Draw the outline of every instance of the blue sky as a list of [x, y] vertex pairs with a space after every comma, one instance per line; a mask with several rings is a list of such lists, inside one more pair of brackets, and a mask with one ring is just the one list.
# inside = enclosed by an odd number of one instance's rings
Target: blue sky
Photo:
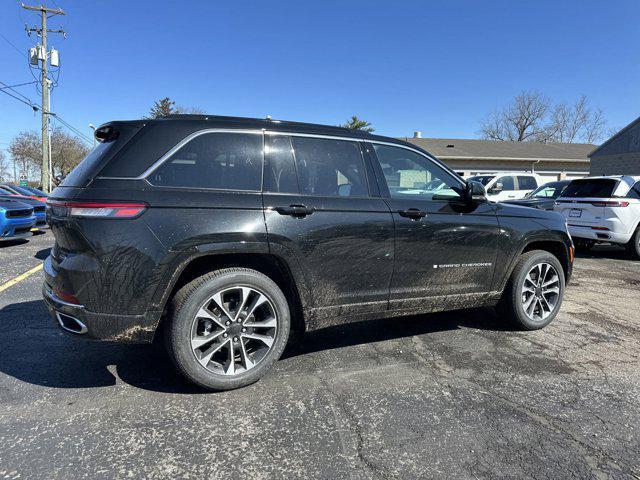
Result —
[[[365, 1], [230, 1], [90, 1], [49, 0], [48, 6], [64, 8], [69, 15], [51, 20], [53, 29], [63, 24], [69, 35], [66, 41], [52, 34], [52, 43], [61, 52], [62, 66], [59, 85], [52, 94], [52, 110], [88, 134], [88, 124], [143, 116], [157, 97], [170, 96], [183, 106], [194, 106], [213, 114], [280, 118], [334, 124], [355, 114], [372, 122], [378, 134], [409, 137], [415, 129], [433, 137], [475, 137], [482, 118], [523, 90], [537, 90], [554, 101], [571, 101], [583, 94], [604, 111], [609, 127], [622, 127], [640, 114], [640, 28], [640, 2], [588, 0], [572, 1]], [[38, 128], [40, 119], [27, 106], [0, 94], [0, 150], [20, 130]], [[37, 22], [36, 15], [19, 8], [19, 2], [4, 0], [0, 5], [0, 32], [24, 53], [35, 40], [26, 36], [23, 24]], [[0, 80], [11, 85], [32, 80], [24, 57], [0, 37]], [[39, 103], [34, 84], [18, 90]]]

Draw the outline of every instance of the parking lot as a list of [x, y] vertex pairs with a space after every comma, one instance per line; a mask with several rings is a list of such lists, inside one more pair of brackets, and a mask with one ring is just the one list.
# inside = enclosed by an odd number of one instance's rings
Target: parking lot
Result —
[[525, 333], [505, 328], [490, 310], [465, 311], [400, 319], [378, 320], [325, 329], [308, 335], [300, 347], [289, 351], [266, 378], [250, 387], [220, 394], [204, 393], [179, 378], [162, 352], [152, 346], [106, 344], [71, 338], [58, 331], [46, 313], [40, 296], [41, 272], [38, 268], [52, 244], [51, 232], [11, 244], [0, 244], [0, 478], [381, 478], [640, 478], [640, 262], [627, 260], [622, 250], [598, 246], [590, 255], [579, 257], [560, 316], [545, 330]]

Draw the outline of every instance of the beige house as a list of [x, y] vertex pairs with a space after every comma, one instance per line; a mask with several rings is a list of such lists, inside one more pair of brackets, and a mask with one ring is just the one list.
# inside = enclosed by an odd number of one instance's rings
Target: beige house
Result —
[[588, 154], [597, 147], [592, 144], [562, 144], [558, 143], [546, 144], [531, 142], [511, 142], [465, 139], [415, 138], [402, 138], [417, 145], [433, 154], [463, 176], [494, 173], [507, 171], [512, 172], [534, 172], [542, 176], [543, 180], [548, 181], [567, 178], [579, 178], [589, 175], [589, 161]]

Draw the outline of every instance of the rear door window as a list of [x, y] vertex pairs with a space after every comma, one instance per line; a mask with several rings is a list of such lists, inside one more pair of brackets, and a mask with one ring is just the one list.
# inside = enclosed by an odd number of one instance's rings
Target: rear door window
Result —
[[182, 187], [250, 191], [260, 190], [262, 181], [262, 164], [263, 138], [261, 134], [232, 133], [207, 133], [195, 137], [171, 155], [161, 166], [151, 173], [148, 179], [150, 183], [157, 186]]
[[510, 176], [503, 176], [498, 179], [495, 184], [496, 185], [499, 183], [503, 184], [502, 185], [502, 190], [509, 191], [516, 190], [515, 186], [514, 177]]
[[562, 197], [575, 198], [611, 198], [615, 189], [617, 184], [617, 180], [609, 179], [587, 179], [585, 180], [573, 180], [567, 187], [562, 194]]
[[264, 178], [264, 191], [276, 193], [299, 193], [300, 190], [297, 177], [294, 157], [290, 137], [281, 135], [267, 135], [265, 138], [265, 155]]
[[533, 190], [537, 188], [537, 183], [534, 177], [528, 176], [517, 176], [519, 190]]
[[364, 163], [359, 143], [352, 141], [318, 138], [292, 136], [291, 141], [295, 158], [301, 194], [305, 195], [343, 197], [363, 197], [369, 195]]

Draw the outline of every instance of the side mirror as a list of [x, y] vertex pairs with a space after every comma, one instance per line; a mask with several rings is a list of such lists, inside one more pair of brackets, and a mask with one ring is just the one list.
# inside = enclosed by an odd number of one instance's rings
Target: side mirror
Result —
[[497, 194], [503, 191], [503, 185], [501, 182], [497, 182], [489, 191], [489, 193], [493, 194]]
[[466, 195], [468, 203], [474, 204], [481, 203], [487, 201], [485, 188], [483, 184], [479, 182], [473, 181], [468, 181], [466, 188]]

